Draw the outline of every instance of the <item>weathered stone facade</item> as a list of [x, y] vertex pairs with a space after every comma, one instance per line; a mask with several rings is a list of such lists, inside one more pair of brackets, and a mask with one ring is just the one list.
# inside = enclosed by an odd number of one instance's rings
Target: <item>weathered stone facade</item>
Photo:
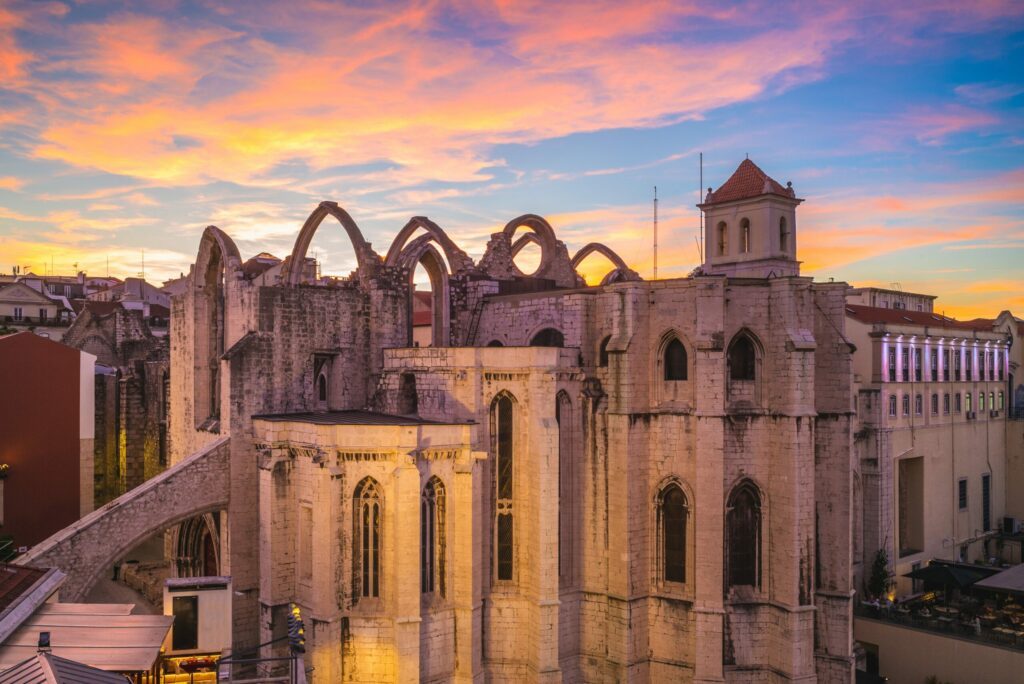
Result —
[[[589, 245], [573, 259], [542, 217], [520, 216], [494, 235], [477, 265], [430, 220], [414, 217], [382, 259], [338, 205], [325, 202], [306, 220], [277, 285], [261, 285], [245, 277], [237, 247], [214, 226], [204, 232], [189, 289], [171, 302], [171, 461], [229, 436], [229, 503], [221, 573], [233, 576], [235, 647], [247, 649], [281, 635], [288, 602], [301, 604], [307, 621], [308, 661], [315, 682], [448, 681], [852, 681], [851, 550], [852, 518], [851, 347], [844, 335], [844, 283], [817, 283], [796, 274], [794, 193], [757, 177], [754, 191], [734, 177], [703, 205], [718, 216], [742, 216], [746, 253], [733, 259], [720, 250], [694, 278], [644, 282], [604, 246]], [[359, 266], [347, 280], [312, 283], [301, 265], [315, 229], [330, 214], [352, 239]], [[411, 348], [411, 274], [419, 263], [426, 267], [433, 291], [433, 348]], [[599, 287], [586, 287], [573, 267], [593, 250], [609, 256], [613, 268]], [[543, 256], [534, 275], [522, 274], [514, 257], [527, 241], [538, 242]], [[787, 234], [772, 223], [782, 212]]]
[[166, 340], [153, 335], [139, 311], [132, 311], [115, 302], [88, 302], [62, 340], [65, 344], [96, 355], [98, 364], [95, 387], [95, 496], [97, 504], [106, 503], [164, 470], [168, 464], [169, 444], [167, 402], [169, 398], [169, 348]]

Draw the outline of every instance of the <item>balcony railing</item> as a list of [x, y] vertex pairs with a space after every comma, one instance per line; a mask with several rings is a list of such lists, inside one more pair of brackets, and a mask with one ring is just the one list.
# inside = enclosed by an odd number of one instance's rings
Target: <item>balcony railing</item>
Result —
[[1024, 631], [1020, 627], [986, 622], [975, 628], [972, 624], [963, 622], [959, 617], [945, 616], [932, 609], [932, 617], [923, 617], [915, 612], [901, 612], [895, 608], [877, 608], [859, 603], [853, 610], [856, 617], [877, 620], [887, 623], [925, 631], [949, 637], [958, 638], [985, 644], [1024, 651]]

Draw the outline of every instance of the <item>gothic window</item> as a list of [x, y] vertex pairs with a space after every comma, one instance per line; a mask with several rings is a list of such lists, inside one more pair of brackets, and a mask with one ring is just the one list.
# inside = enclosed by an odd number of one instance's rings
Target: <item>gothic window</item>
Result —
[[317, 380], [317, 394], [318, 402], [322, 403], [326, 403], [327, 399], [327, 381], [325, 373], [321, 372]]
[[889, 416], [895, 417], [897, 414], [897, 398], [894, 394], [889, 397]]
[[658, 514], [660, 529], [662, 557], [662, 576], [665, 581], [682, 583], [686, 581], [686, 534], [688, 511], [687, 499], [680, 487], [673, 483], [664, 488], [659, 497]]
[[750, 223], [748, 218], [742, 218], [740, 225], [740, 251], [743, 253], [749, 253], [751, 247], [750, 242], [751, 238], [750, 229]]
[[556, 329], [552, 328], [545, 328], [534, 335], [530, 342], [529, 346], [538, 347], [564, 347], [564, 338], [563, 333]]
[[664, 367], [664, 379], [668, 381], [682, 381], [687, 379], [687, 354], [684, 346], [677, 338], [673, 338], [665, 347], [663, 359]]
[[788, 251], [789, 247], [789, 237], [786, 217], [780, 217], [779, 226], [779, 238], [780, 250], [784, 252]]
[[609, 355], [607, 347], [610, 341], [610, 336], [606, 336], [600, 343], [598, 355], [598, 363], [599, 367], [608, 367], [609, 363]]
[[513, 436], [513, 400], [509, 394], [500, 394], [492, 404], [491, 415], [492, 431], [494, 442], [495, 471], [494, 484], [495, 489], [494, 540], [495, 578], [500, 581], [513, 581], [514, 559], [513, 508], [514, 451]]
[[742, 585], [759, 587], [761, 579], [760, 557], [761, 553], [761, 500], [757, 488], [748, 480], [735, 487], [728, 500], [726, 515], [726, 547], [727, 551], [726, 564], [727, 587]]
[[717, 239], [718, 255], [722, 256], [727, 254], [728, 248], [728, 225], [724, 222], [720, 222], [717, 226], [716, 232], [717, 234]]
[[355, 491], [354, 501], [355, 535], [356, 548], [354, 555], [355, 566], [354, 576], [357, 582], [355, 597], [380, 597], [380, 562], [382, 523], [382, 504], [379, 484], [373, 478], [367, 477], [359, 483]]
[[734, 340], [729, 349], [728, 356], [729, 374], [730, 380], [754, 380], [756, 373], [756, 356], [754, 344], [746, 334], [741, 334]]
[[430, 479], [423, 491], [421, 503], [421, 590], [424, 594], [437, 592], [443, 598], [446, 594], [445, 586], [446, 566], [446, 539], [445, 535], [446, 515], [446, 506], [445, 489], [440, 479], [435, 476]]

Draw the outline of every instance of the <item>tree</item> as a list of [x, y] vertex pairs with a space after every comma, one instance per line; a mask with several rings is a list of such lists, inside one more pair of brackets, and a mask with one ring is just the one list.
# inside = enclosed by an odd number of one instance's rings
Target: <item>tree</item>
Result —
[[872, 564], [871, 573], [868, 581], [867, 588], [869, 595], [877, 597], [884, 595], [887, 591], [890, 585], [887, 555], [885, 549], [879, 549], [876, 553]]

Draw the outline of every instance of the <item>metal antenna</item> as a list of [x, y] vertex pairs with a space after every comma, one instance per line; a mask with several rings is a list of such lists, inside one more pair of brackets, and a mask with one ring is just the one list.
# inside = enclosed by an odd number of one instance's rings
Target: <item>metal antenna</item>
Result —
[[653, 279], [657, 281], [658, 275], [658, 210], [657, 187], [654, 185], [653, 216]]
[[[703, 253], [704, 231], [704, 214], [703, 209], [700, 209], [699, 228], [699, 235], [698, 252], [700, 261], [702, 264], [704, 260]], [[703, 203], [702, 193], [703, 191], [703, 153], [699, 152], [699, 177], [698, 200], [698, 205]]]

